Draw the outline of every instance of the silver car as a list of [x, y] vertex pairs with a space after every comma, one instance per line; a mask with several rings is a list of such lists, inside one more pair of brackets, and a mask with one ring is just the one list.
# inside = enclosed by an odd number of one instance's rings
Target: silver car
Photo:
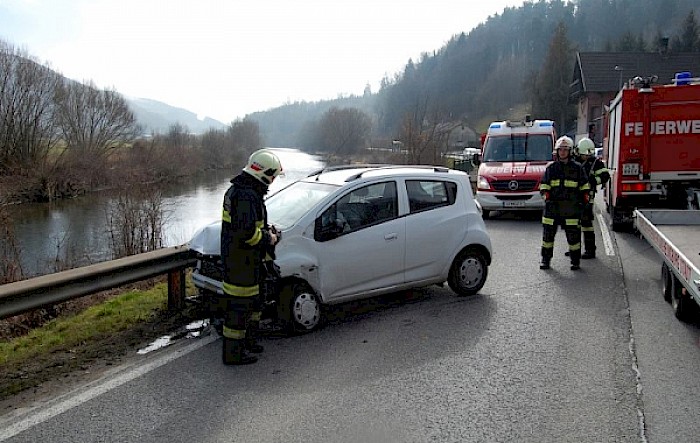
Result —
[[[276, 249], [276, 259], [282, 278], [275, 310], [277, 318], [289, 332], [309, 332], [323, 323], [323, 305], [336, 304], [402, 290], [447, 282], [450, 288], [461, 297], [476, 294], [485, 285], [492, 256], [491, 241], [472, 195], [468, 174], [461, 171], [431, 166], [368, 165], [358, 166], [329, 167], [291, 184], [266, 199], [269, 222], [283, 233]], [[190, 248], [200, 256], [192, 277], [195, 285], [204, 294], [221, 294], [220, 222], [215, 222], [199, 230], [190, 241]]]

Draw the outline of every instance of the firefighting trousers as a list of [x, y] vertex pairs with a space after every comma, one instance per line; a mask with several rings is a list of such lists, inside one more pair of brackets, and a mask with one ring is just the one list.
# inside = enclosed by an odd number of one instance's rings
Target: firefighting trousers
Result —
[[252, 318], [257, 302], [257, 296], [245, 297], [234, 297], [225, 295], [224, 299], [226, 306], [224, 314], [224, 318], [223, 335], [225, 339], [242, 340], [246, 338], [248, 328]]
[[559, 225], [563, 226], [569, 248], [571, 263], [579, 263], [581, 255], [581, 232], [579, 223], [579, 219], [575, 218], [571, 219], [567, 219], [559, 217], [542, 217], [543, 229], [543, 238], [541, 251], [542, 259], [549, 260], [553, 257], [554, 241]]
[[581, 231], [583, 236], [584, 246], [585, 251], [589, 253], [595, 253], [596, 249], [595, 238], [595, 231], [593, 225], [594, 218], [593, 209], [593, 204], [589, 203], [584, 206], [581, 218]]

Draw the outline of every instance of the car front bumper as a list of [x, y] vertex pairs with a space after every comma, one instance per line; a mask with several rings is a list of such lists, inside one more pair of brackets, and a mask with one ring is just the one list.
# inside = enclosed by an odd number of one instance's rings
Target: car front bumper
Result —
[[539, 192], [515, 193], [502, 194], [490, 192], [484, 192], [476, 191], [476, 200], [481, 206], [483, 210], [493, 211], [536, 210], [540, 210], [544, 209], [545, 203]]

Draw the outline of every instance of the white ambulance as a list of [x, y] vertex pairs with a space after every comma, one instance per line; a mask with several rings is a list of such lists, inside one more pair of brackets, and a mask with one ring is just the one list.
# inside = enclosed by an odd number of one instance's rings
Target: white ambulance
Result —
[[476, 199], [482, 209], [483, 218], [488, 218], [492, 211], [539, 210], [544, 209], [544, 202], [539, 192], [539, 184], [546, 167], [553, 159], [554, 144], [556, 139], [556, 132], [553, 120], [531, 120], [528, 115], [523, 121], [499, 121], [491, 123], [484, 139], [478, 172], [476, 187]]

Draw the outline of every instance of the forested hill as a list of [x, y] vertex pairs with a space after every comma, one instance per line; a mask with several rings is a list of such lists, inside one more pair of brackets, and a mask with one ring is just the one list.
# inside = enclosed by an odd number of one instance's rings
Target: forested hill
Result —
[[[700, 0], [540, 0], [524, 2], [522, 6], [507, 8], [473, 29], [454, 36], [442, 47], [431, 53], [423, 53], [419, 60], [408, 60], [404, 70], [391, 78], [384, 78], [380, 90], [373, 93], [367, 90], [362, 97], [351, 97], [312, 103], [295, 103], [247, 116], [259, 122], [261, 132], [267, 144], [279, 146], [304, 146], [304, 135], [330, 107], [355, 107], [367, 113], [374, 123], [373, 138], [394, 137], [400, 132], [402, 119], [419, 109], [425, 116], [446, 121], [461, 121], [478, 130], [491, 120], [511, 117], [510, 113], [529, 109], [536, 89], [534, 85], [550, 48], [556, 28], [562, 23], [571, 48], [565, 72], [571, 77], [576, 51], [658, 51], [661, 37], [669, 37], [669, 50], [699, 51], [697, 40], [694, 47], [680, 47], [687, 44], [687, 20], [691, 11], [700, 18]], [[520, 114], [511, 118], [523, 118]]]

